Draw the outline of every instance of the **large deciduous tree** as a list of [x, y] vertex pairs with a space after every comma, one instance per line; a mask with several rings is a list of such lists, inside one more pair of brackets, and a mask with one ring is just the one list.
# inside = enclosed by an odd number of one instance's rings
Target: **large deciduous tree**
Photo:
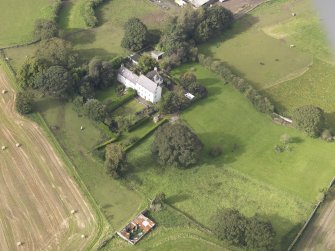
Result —
[[28, 114], [32, 112], [33, 98], [33, 94], [25, 91], [26, 92], [18, 92], [16, 97], [15, 102], [16, 110], [21, 114]]
[[52, 38], [50, 39], [41, 41], [41, 43], [39, 44], [35, 54], [37, 59], [39, 60], [39, 62], [47, 66], [56, 66], [54, 65], [62, 66], [68, 68], [70, 68], [76, 64], [76, 56], [73, 52], [72, 47], [70, 43], [62, 39], [58, 38]]
[[325, 124], [325, 119], [323, 110], [321, 108], [310, 105], [306, 105], [296, 109], [293, 113], [293, 123], [295, 127], [307, 133], [309, 136], [314, 137], [318, 137], [324, 128]]
[[35, 39], [39, 39], [43, 40], [52, 38], [57, 36], [58, 34], [58, 30], [57, 25], [54, 21], [50, 20], [42, 19], [40, 19], [35, 22], [34, 33], [34, 35]]
[[236, 209], [222, 209], [217, 212], [212, 218], [212, 228], [215, 233], [219, 239], [228, 241], [232, 244], [240, 246], [245, 246], [245, 230], [247, 222], [246, 218]]
[[35, 86], [43, 92], [44, 94], [49, 95], [55, 97], [63, 98], [67, 98], [72, 95], [73, 91], [73, 81], [69, 72], [64, 67], [60, 66], [51, 66], [46, 70], [42, 72], [36, 80], [35, 82]]
[[94, 58], [89, 62], [88, 69], [88, 74], [91, 82], [92, 82], [94, 89], [102, 89], [111, 86], [113, 82], [115, 74], [115, 70], [112, 63], [110, 62], [101, 60], [101, 59]]
[[197, 135], [192, 132], [188, 127], [179, 123], [174, 124], [167, 124], [161, 127], [157, 130], [155, 135], [155, 139], [152, 146], [152, 153], [158, 160], [161, 165], [175, 166], [181, 168], [186, 168], [197, 163], [200, 157], [201, 152], [202, 148], [202, 144]]
[[255, 216], [248, 219], [248, 222], [246, 226], [245, 237], [246, 246], [251, 250], [268, 251], [274, 250], [274, 241], [275, 235], [276, 235], [271, 223], [257, 216]]
[[132, 51], [137, 51], [141, 49], [146, 45], [148, 38], [148, 34], [147, 27], [137, 18], [131, 18], [125, 23], [124, 28], [124, 36], [121, 42], [121, 46]]
[[127, 161], [126, 154], [122, 148], [122, 146], [118, 144], [110, 144], [106, 146], [105, 163], [106, 170], [108, 174], [115, 178], [119, 178], [122, 177], [127, 170], [128, 169], [128, 165]]
[[106, 106], [96, 99], [90, 99], [84, 104], [83, 109], [84, 114], [93, 120], [98, 121], [102, 121], [105, 119], [106, 115]]
[[143, 54], [139, 59], [138, 63], [137, 70], [144, 74], [148, 73], [149, 71], [154, 69], [154, 68], [158, 66], [158, 62], [150, 56], [146, 54]]

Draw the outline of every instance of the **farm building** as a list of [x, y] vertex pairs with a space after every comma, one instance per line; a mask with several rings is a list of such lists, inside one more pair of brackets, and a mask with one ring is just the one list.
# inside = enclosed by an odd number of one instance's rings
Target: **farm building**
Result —
[[[118, 81], [126, 86], [126, 88], [130, 88], [136, 90], [138, 95], [144, 99], [151, 102], [152, 103], [156, 103], [161, 99], [162, 87], [161, 87], [159, 82], [155, 82], [146, 76], [141, 74], [140, 76], [139, 76], [128, 69], [122, 65], [119, 70], [117, 77]], [[156, 77], [154, 77], [155, 81]], [[157, 81], [159, 80], [157, 77]]]
[[213, 0], [189, 0], [190, 3], [196, 8], [197, 8], [210, 4], [214, 2]]
[[123, 239], [134, 245], [135, 244], [155, 226], [155, 223], [141, 213], [131, 222], [124, 228], [120, 231], [116, 233]]
[[180, 7], [184, 7], [182, 6], [186, 5], [186, 2], [183, 0], [175, 0], [175, 4], [176, 2]]

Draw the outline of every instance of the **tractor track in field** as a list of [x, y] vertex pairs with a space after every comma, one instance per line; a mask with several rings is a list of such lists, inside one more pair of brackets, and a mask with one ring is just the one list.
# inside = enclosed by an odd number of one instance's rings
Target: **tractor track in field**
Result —
[[[4, 73], [0, 70], [0, 90], [8, 90], [7, 94], [0, 94], [0, 145], [8, 146], [6, 150], [0, 152], [0, 250], [83, 250], [88, 247], [96, 236], [98, 229], [98, 225], [91, 207], [80, 191], [78, 186], [68, 174], [64, 163], [56, 153], [43, 132], [35, 123], [19, 115], [15, 110], [15, 93], [9, 81]], [[23, 242], [22, 246], [18, 247], [16, 242]], [[77, 214], [71, 214], [71, 210], [77, 210]], [[16, 147], [16, 143], [21, 143], [22, 147]]]

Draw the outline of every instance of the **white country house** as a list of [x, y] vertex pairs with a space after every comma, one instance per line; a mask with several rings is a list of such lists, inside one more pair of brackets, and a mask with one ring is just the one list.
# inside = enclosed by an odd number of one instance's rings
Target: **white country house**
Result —
[[160, 83], [157, 83], [150, 79], [144, 75], [139, 76], [128, 69], [122, 65], [119, 70], [117, 78], [118, 81], [126, 86], [126, 88], [131, 88], [137, 91], [137, 94], [144, 99], [151, 102], [152, 103], [157, 103], [161, 98], [162, 90], [162, 86], [161, 88]]

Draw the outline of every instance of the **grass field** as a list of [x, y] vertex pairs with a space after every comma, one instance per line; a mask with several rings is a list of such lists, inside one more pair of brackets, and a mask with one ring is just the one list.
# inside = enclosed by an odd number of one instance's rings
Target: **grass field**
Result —
[[[108, 137], [94, 123], [86, 117], [79, 117], [75, 111], [72, 104], [65, 104], [61, 102], [50, 99], [40, 101], [37, 105], [38, 110], [42, 115], [65, 151], [73, 163], [76, 167], [79, 174], [110, 223], [114, 230], [118, 229], [138, 211], [142, 201], [142, 197], [137, 193], [126, 188], [106, 174], [104, 167], [102, 162], [92, 156], [90, 152], [95, 145], [103, 139]], [[84, 132], [80, 130], [82, 124], [85, 128]]]
[[87, 0], [71, 0], [64, 3], [59, 16], [59, 26], [60, 28], [69, 32], [77, 31], [78, 29], [82, 29], [87, 28], [85, 21], [82, 15], [84, 4]]
[[39, 18], [52, 18], [54, 14], [53, 4], [53, 0], [9, 0], [11, 1], [4, 0], [0, 0], [0, 7], [1, 13], [0, 20], [1, 24], [0, 29], [0, 47], [4, 47], [9, 45], [22, 43], [27, 42], [33, 39], [32, 33], [33, 31], [35, 20]]
[[[257, 8], [245, 17], [237, 21], [231, 30], [225, 35], [201, 47], [201, 51], [223, 61], [237, 73], [249, 81], [273, 100], [278, 110], [282, 113], [290, 115], [293, 109], [306, 104], [318, 105], [326, 111], [331, 127], [335, 127], [335, 107], [332, 96], [333, 90], [333, 82], [335, 75], [334, 55], [331, 51], [328, 41], [311, 1], [305, 0], [291, 1], [281, 0], [266, 3]], [[292, 43], [296, 48], [289, 48]], [[290, 14], [297, 13], [295, 17]]]
[[[107, 59], [109, 59], [117, 55], [126, 55], [130, 52], [128, 52], [120, 46], [121, 40], [123, 36], [123, 25], [130, 17], [138, 17], [147, 25], [149, 29], [160, 29], [169, 14], [173, 12], [174, 10], [167, 11], [162, 9], [146, 0], [127, 0], [119, 1], [111, 0], [102, 5], [97, 11], [97, 15], [100, 21], [101, 25], [96, 28], [83, 30], [80, 32], [69, 34], [67, 37], [83, 55], [89, 58], [96, 56]], [[74, 1], [74, 7], [69, 10], [69, 14], [65, 15], [61, 20], [61, 24], [68, 22], [64, 20], [71, 20], [72, 26], [63, 25], [66, 29], [81, 28], [80, 25], [73, 25], [79, 22], [81, 16], [76, 14], [80, 4], [82, 1]]]
[[[332, 145], [306, 137], [295, 130], [273, 124], [269, 118], [255, 111], [249, 102], [229, 85], [225, 85], [216, 76], [199, 66], [195, 65], [186, 65], [174, 72], [177, 76], [188, 69], [195, 68], [199, 82], [207, 86], [209, 91], [209, 97], [205, 100], [201, 101], [182, 115], [183, 120], [191, 126], [200, 137], [206, 147], [202, 163], [195, 167], [188, 170], [179, 170], [167, 168], [162, 170], [152, 161], [150, 150], [151, 138], [130, 153], [130, 158], [134, 168], [131, 176], [136, 186], [147, 196], [152, 196], [155, 192], [163, 191], [167, 194], [169, 202], [193, 217], [204, 225], [209, 226], [210, 216], [218, 209], [222, 207], [236, 207], [248, 216], [258, 213], [271, 220], [277, 232], [276, 244], [278, 249], [283, 250], [287, 247], [319, 197], [320, 189], [325, 188], [333, 176], [332, 167], [335, 163], [332, 157]], [[285, 133], [296, 139], [292, 151], [279, 154], [274, 151], [275, 145], [279, 143], [279, 137]], [[207, 154], [210, 147], [215, 144], [220, 144], [224, 150], [223, 156], [216, 159], [210, 158]]]

